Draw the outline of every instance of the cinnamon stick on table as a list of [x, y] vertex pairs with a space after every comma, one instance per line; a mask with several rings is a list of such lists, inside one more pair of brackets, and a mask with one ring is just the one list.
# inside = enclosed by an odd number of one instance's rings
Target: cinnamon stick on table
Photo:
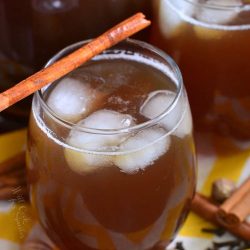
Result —
[[5, 109], [24, 98], [45, 86], [46, 85], [60, 78], [81, 65], [85, 62], [106, 49], [112, 46], [150, 25], [150, 21], [146, 20], [144, 15], [142, 13], [138, 13], [133, 16], [129, 18], [115, 26], [86, 45], [72, 53], [48, 67], [38, 72], [26, 79], [22, 81], [13, 87], [0, 94], [0, 111]]
[[231, 227], [225, 224], [219, 219], [217, 215], [218, 213], [219, 207], [213, 204], [207, 199], [201, 195], [197, 193], [196, 194], [192, 202], [191, 208], [193, 212], [194, 212], [203, 218], [211, 222], [216, 225], [223, 227], [233, 234], [244, 240], [250, 240], [250, 226], [247, 222], [243, 222], [238, 225], [234, 227]]
[[250, 213], [250, 176], [232, 195], [232, 196], [225, 201], [219, 208], [218, 212], [218, 216], [222, 221], [230, 226], [234, 226], [240, 224]]

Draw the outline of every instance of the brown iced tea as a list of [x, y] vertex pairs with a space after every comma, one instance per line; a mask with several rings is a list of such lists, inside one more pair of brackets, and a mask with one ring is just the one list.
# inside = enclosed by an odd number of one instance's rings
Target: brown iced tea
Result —
[[186, 217], [195, 186], [195, 171], [194, 148], [192, 137], [192, 121], [188, 102], [183, 85], [174, 65], [167, 56], [152, 51], [152, 47], [143, 43], [127, 41], [103, 53], [34, 96], [29, 130], [28, 151], [28, 174], [31, 191], [31, 199], [43, 227], [51, 239], [62, 249], [110, 250], [115, 249], [164, 249], [172, 239]]
[[241, 0], [221, 1], [203, 1], [195, 0], [191, 1], [181, 0], [155, 0], [154, 25], [152, 32], [152, 42], [163, 49], [173, 57], [181, 69], [187, 90], [196, 127], [201, 129], [212, 129], [225, 135], [233, 135], [246, 139], [250, 139], [250, 79], [249, 75], [250, 61], [250, 51], [249, 47], [250, 41], [250, 5]]

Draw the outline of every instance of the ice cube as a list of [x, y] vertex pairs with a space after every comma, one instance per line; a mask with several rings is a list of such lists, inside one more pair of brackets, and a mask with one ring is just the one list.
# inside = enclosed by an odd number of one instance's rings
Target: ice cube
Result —
[[[183, 137], [188, 134], [192, 131], [192, 120], [191, 115], [188, 104], [187, 97], [185, 91], [180, 96], [177, 103], [173, 107], [165, 116], [159, 123], [165, 128], [169, 131], [173, 130], [173, 134], [179, 137]], [[158, 91], [154, 91], [149, 94], [148, 97], [143, 104], [140, 109], [140, 113], [144, 116], [150, 119], [153, 119], [158, 116], [165, 112], [168, 107], [172, 104], [177, 94], [168, 90], [160, 90]]]
[[158, 116], [162, 113], [170, 106], [174, 99], [176, 95], [174, 92], [166, 90], [157, 90], [159, 91], [154, 91], [150, 93], [149, 93], [148, 97], [144, 102], [140, 108], [140, 113], [146, 117], [150, 119], [152, 119]]
[[126, 133], [118, 134], [109, 134], [109, 135], [89, 133], [81, 131], [76, 127], [82, 126], [95, 129], [120, 129], [129, 127], [134, 125], [134, 119], [129, 115], [110, 110], [104, 110], [100, 110], [93, 113], [91, 115], [77, 123], [75, 127], [71, 131], [68, 137], [67, 142], [70, 146], [80, 149], [85, 150], [86, 152], [74, 150], [69, 148], [65, 148], [65, 157], [70, 167], [74, 170], [78, 172], [88, 172], [97, 169], [97, 168], [111, 165], [112, 161], [112, 156], [100, 152], [106, 152], [115, 151], [120, 143], [126, 139], [128, 135]]
[[170, 137], [165, 136], [166, 132], [164, 129], [157, 127], [159, 128], [150, 128], [139, 132], [133, 136], [131, 136], [125, 141], [121, 144], [119, 149], [121, 152], [121, 154], [115, 156], [114, 160], [114, 164], [120, 168], [123, 171], [129, 174], [132, 174], [141, 169], [142, 170], [148, 166], [153, 164], [159, 157], [166, 153], [170, 145]]
[[64, 154], [67, 162], [69, 166], [73, 171], [81, 174], [85, 174], [90, 173], [98, 169], [103, 167], [107, 167], [112, 165], [112, 156], [103, 153], [95, 153], [79, 151], [69, 148], [65, 148]]
[[86, 118], [77, 123], [75, 127], [70, 133], [68, 140], [68, 143], [72, 146], [87, 150], [103, 151], [111, 150], [120, 143], [120, 142], [125, 136], [125, 134], [98, 134], [83, 132], [77, 129], [77, 127], [81, 126], [90, 128], [95, 129], [119, 129], [126, 128], [131, 126], [135, 123], [133, 118], [129, 115], [120, 113], [112, 110], [103, 109], [95, 112]]
[[[199, 8], [197, 12], [196, 17], [199, 21], [205, 22], [209, 24], [226, 24], [232, 21], [239, 13], [236, 7], [234, 10], [233, 8], [223, 9], [223, 11], [218, 7], [202, 7], [204, 8]], [[242, 5], [242, 1], [240, 0], [219, 0], [221, 1], [215, 0], [207, 0], [206, 3], [207, 6], [231, 6]]]
[[158, 18], [159, 26], [161, 33], [166, 37], [172, 37], [177, 35], [182, 31], [182, 27], [185, 23], [182, 16], [186, 16], [191, 17], [193, 14], [195, 10], [193, 5], [185, 1], [181, 0], [175, 0], [174, 4], [170, 2], [172, 1], [160, 0], [155, 0], [155, 6], [154, 6], [157, 10], [159, 14]]
[[[166, 90], [160, 90], [158, 91], [154, 91], [149, 94], [148, 97], [143, 104], [140, 109], [140, 113], [144, 116], [150, 119], [153, 119], [158, 116], [165, 112], [168, 107], [172, 104], [176, 95], [174, 92]], [[160, 123], [162, 124], [169, 130], [173, 129], [176, 125], [180, 116], [179, 114], [182, 110], [175, 110], [176, 114], [172, 111], [170, 111], [168, 115], [162, 119]]]
[[49, 96], [47, 101], [47, 105], [61, 118], [68, 121], [75, 122], [77, 121], [94, 109], [95, 109], [97, 105], [100, 101], [103, 95], [99, 92], [90, 88], [89, 84], [73, 78], [68, 77], [63, 79], [62, 79], [52, 91]]
[[81, 122], [86, 127], [97, 129], [122, 129], [134, 125], [134, 118], [127, 114], [122, 114], [118, 112], [112, 110], [102, 109], [104, 110], [99, 110], [93, 113]]

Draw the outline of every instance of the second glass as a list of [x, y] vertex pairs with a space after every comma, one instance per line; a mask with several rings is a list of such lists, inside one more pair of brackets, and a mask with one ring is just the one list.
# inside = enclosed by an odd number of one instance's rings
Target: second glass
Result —
[[[128, 40], [104, 52], [63, 78], [38, 92], [34, 96], [29, 128], [28, 151], [28, 177], [31, 190], [31, 201], [37, 212], [41, 224], [49, 236], [61, 249], [88, 250], [133, 250], [164, 249], [173, 238], [185, 219], [195, 190], [195, 156], [192, 132], [192, 120], [188, 101], [179, 70], [173, 61], [164, 53], [145, 43], [133, 40]], [[63, 50], [52, 59], [49, 64], [79, 47], [83, 43], [78, 43]]]
[[152, 38], [153, 43], [157, 45], [163, 49], [173, 57], [179, 66], [183, 74], [184, 81], [186, 85], [196, 128], [203, 129], [210, 129], [222, 133], [227, 136], [232, 135], [246, 139], [250, 139], [250, 82], [249, 77], [250, 59], [249, 61], [250, 53], [249, 47], [250, 39], [250, 4], [240, 0], [221, 1], [183, 0], [156, 0], [154, 3], [154, 24]]

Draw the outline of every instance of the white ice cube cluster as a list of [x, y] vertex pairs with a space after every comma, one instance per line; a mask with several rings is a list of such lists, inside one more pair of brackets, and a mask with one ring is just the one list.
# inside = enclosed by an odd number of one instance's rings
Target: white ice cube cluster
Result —
[[[85, 150], [87, 152], [77, 151], [75, 149], [65, 148], [65, 157], [69, 165], [74, 171], [79, 172], [85, 173], [96, 169], [103, 166], [107, 166], [112, 164], [112, 156], [101, 153], [103, 151], [115, 151], [117, 147], [122, 141], [126, 139], [126, 135], [122, 136], [119, 134], [111, 134], [106, 135], [102, 134], [97, 134], [84, 132], [78, 129], [80, 125], [81, 126], [88, 127], [94, 129], [120, 129], [132, 126], [134, 123], [133, 118], [129, 115], [119, 113], [115, 111], [109, 110], [100, 110], [93, 113], [86, 118], [77, 123], [75, 127], [71, 131], [68, 137], [67, 142], [70, 146], [81, 149]], [[100, 153], [96, 152], [95, 154], [90, 151], [99, 151]]]
[[[163, 154], [166, 152], [169, 146], [170, 142], [168, 137], [162, 138], [166, 132], [164, 129], [156, 128], [150, 128], [137, 133], [133, 135], [127, 133], [111, 134], [94, 134], [85, 132], [78, 130], [79, 126], [90, 127], [96, 129], [118, 129], [127, 128], [134, 125], [134, 120], [130, 115], [124, 114], [111, 110], [104, 110], [106, 109], [94, 112], [85, 119], [81, 120], [71, 131], [66, 142], [72, 147], [82, 149], [82, 151], [77, 151], [72, 148], [65, 148], [65, 157], [69, 165], [75, 172], [86, 173], [102, 167], [115, 165], [123, 171], [127, 173], [132, 173], [146, 167], [151, 164]], [[104, 153], [102, 152], [112, 152], [110, 153]]]
[[[166, 133], [172, 130], [176, 136], [182, 137], [191, 132], [192, 126], [192, 121], [189, 113], [183, 112], [185, 104], [181, 97], [176, 106], [171, 110], [168, 115], [163, 118], [158, 126], [150, 127], [135, 133], [123, 133], [101, 134], [89, 133], [79, 130], [81, 126], [86, 128], [106, 130], [110, 130], [125, 129], [135, 125], [135, 119], [131, 116], [127, 114], [122, 114], [116, 111], [104, 109], [94, 112], [77, 123], [71, 130], [67, 139], [67, 142], [70, 147], [65, 148], [65, 158], [71, 168], [78, 173], [88, 173], [101, 167], [105, 167], [114, 165], [120, 168], [124, 172], [131, 174], [141, 169], [142, 170], [151, 165], [161, 156], [167, 152], [171, 142], [171, 137]], [[153, 119], [165, 111], [175, 99], [175, 93], [167, 90], [161, 90], [150, 93], [140, 109], [141, 114], [149, 119]]]
[[[186, 22], [190, 23], [194, 23], [195, 26], [203, 26], [204, 23], [213, 27], [214, 24], [219, 25], [225, 25], [235, 19], [239, 13], [237, 9], [233, 10], [229, 9], [221, 11], [215, 7], [202, 7], [194, 4], [199, 3], [199, 0], [193, 0], [193, 4], [184, 0], [155, 0], [155, 7], [159, 13], [158, 16], [159, 27], [163, 35], [167, 38], [177, 35], [181, 32], [181, 28]], [[239, 5], [243, 2], [240, 0], [207, 0], [205, 5], [211, 6], [220, 4], [222, 6], [230, 6]]]
[[168, 150], [170, 143], [170, 137], [165, 135], [170, 131], [178, 137], [182, 137], [190, 133], [192, 128], [192, 123], [189, 112], [183, 117], [186, 102], [181, 97], [175, 106], [171, 105], [174, 101], [176, 95], [173, 91], [161, 90], [151, 92], [140, 108], [140, 114], [151, 120], [164, 113], [169, 106], [174, 106], [161, 121], [158, 127], [150, 128], [145, 129], [134, 134], [126, 133], [100, 134], [85, 132], [78, 128], [83, 127], [92, 129], [111, 130], [125, 129], [135, 125], [135, 120], [132, 116], [111, 110], [103, 109], [96, 111], [102, 102], [103, 94], [92, 88], [89, 83], [85, 83], [75, 78], [68, 77], [61, 80], [59, 84], [53, 89], [48, 98], [47, 103], [54, 112], [63, 119], [73, 122], [77, 122], [68, 135], [67, 142], [69, 146], [65, 150], [65, 158], [69, 165], [74, 171], [84, 173], [89, 172], [101, 167], [116, 165], [123, 171], [127, 173], [132, 173], [145, 168], [150, 165]]

